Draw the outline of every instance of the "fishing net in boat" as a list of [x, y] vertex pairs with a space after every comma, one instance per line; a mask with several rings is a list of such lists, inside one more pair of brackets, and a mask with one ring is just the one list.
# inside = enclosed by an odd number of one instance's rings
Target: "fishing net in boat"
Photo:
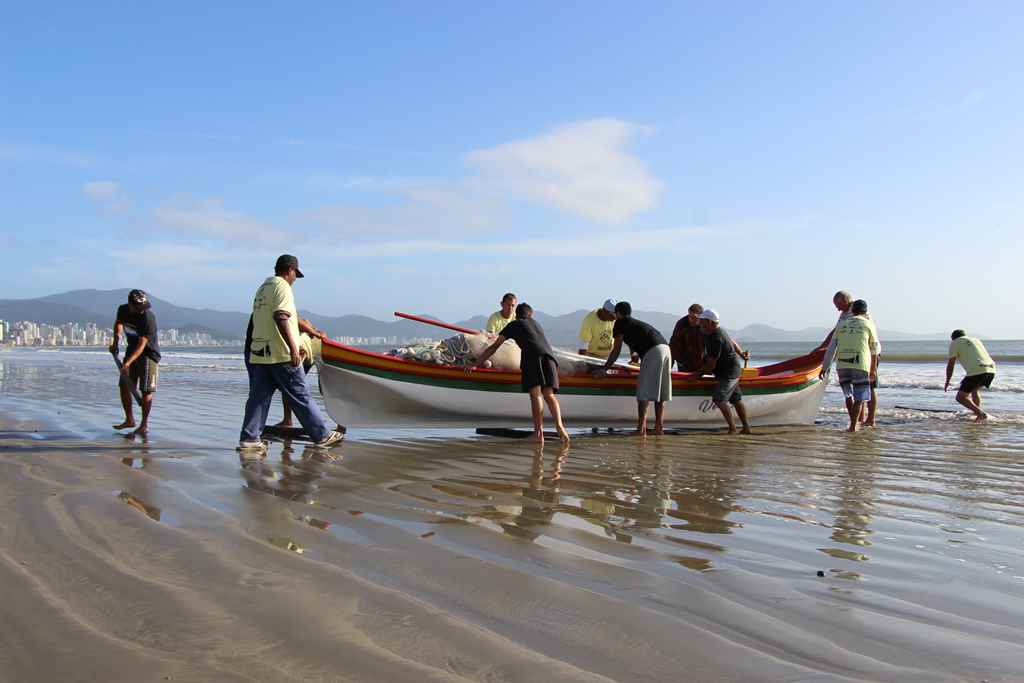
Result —
[[[407, 360], [446, 365], [466, 366], [474, 363], [476, 358], [492, 343], [494, 337], [483, 333], [473, 335], [461, 334], [436, 342], [417, 344], [392, 349], [388, 355]], [[520, 348], [511, 340], [503, 344], [487, 363], [488, 367], [509, 370], [519, 370], [520, 360]]]

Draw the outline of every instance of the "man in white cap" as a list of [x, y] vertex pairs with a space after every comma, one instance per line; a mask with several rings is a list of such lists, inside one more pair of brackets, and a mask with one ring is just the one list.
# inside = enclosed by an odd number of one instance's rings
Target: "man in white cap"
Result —
[[729, 404], [733, 405], [742, 425], [741, 434], [751, 434], [750, 427], [742, 400], [742, 393], [739, 385], [743, 367], [740, 359], [747, 360], [750, 353], [743, 350], [720, 326], [720, 319], [716, 311], [706, 307], [699, 316], [700, 328], [705, 340], [705, 357], [702, 365], [698, 371], [700, 374], [713, 373], [718, 383], [712, 395], [712, 401], [722, 414], [728, 425], [728, 434], [736, 434], [735, 422]]
[[614, 311], [616, 302], [608, 298], [601, 307], [588, 313], [583, 319], [579, 333], [579, 339], [585, 343], [586, 347], [579, 350], [580, 355], [589, 355], [597, 357], [606, 358], [613, 347], [613, 329], [615, 321]]

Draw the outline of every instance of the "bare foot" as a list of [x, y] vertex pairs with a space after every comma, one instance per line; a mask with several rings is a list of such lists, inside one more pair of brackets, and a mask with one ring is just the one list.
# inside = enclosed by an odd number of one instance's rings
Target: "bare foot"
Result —
[[858, 427], [855, 423], [855, 425], [850, 426], [846, 431], [850, 433], [854, 433], [858, 431]]
[[119, 424], [112, 426], [116, 430], [120, 430], [124, 429], [133, 428], [136, 426], [134, 421], [127, 421], [127, 420]]
[[664, 429], [663, 427], [659, 427], [655, 429], [654, 434], [657, 435], [664, 435]]
[[749, 426], [745, 426], [747, 427], [743, 427], [740, 433], [746, 435], [750, 435], [752, 434], [751, 430]]
[[876, 426], [875, 422], [873, 421], [868, 421], [870, 422], [865, 422], [863, 423], [863, 427], [870, 428], [875, 428]]
[[563, 429], [558, 432], [560, 439], [563, 444], [567, 444], [571, 441], [571, 437], [566, 430]]
[[282, 420], [274, 425], [273, 426], [277, 428], [289, 428], [293, 427], [293, 422], [289, 421]]
[[645, 437], [647, 436], [647, 432], [646, 428], [642, 429], [639, 429], [635, 430], [634, 434], [639, 437]]
[[975, 418], [975, 422], [981, 422], [985, 421], [989, 419], [989, 414], [983, 412]]
[[534, 432], [527, 440], [532, 443], [538, 444], [539, 445], [543, 445], [544, 441], [544, 437], [543, 432], [537, 433], [539, 432]]
[[144, 437], [148, 435], [148, 425], [142, 425], [132, 432], [136, 436]]

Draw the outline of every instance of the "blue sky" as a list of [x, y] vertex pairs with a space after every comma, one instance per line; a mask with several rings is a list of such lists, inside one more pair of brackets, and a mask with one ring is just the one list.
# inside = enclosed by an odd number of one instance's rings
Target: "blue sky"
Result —
[[1024, 337], [1020, 310], [1024, 179], [1022, 3], [642, 3], [625, 10], [623, 3], [394, 3], [383, 6], [177, 3], [159, 8], [97, 2], [7, 7], [0, 38], [0, 241], [8, 257], [0, 298], [30, 297], [75, 288], [142, 287], [179, 304], [243, 311], [279, 252], [295, 252], [308, 276], [295, 289], [300, 306], [325, 314], [360, 313], [386, 319], [395, 308], [458, 318], [493, 310], [502, 292], [512, 290], [541, 310], [556, 314], [596, 305], [608, 297], [630, 300], [637, 309], [679, 311], [695, 300], [716, 307], [730, 328], [757, 321], [791, 329], [834, 321], [829, 297], [841, 287], [867, 299], [882, 328], [928, 332], [961, 326], [996, 337]]

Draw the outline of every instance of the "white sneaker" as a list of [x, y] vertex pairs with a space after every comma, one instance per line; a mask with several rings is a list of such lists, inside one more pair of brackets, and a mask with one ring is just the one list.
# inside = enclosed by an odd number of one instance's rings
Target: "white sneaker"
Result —
[[238, 445], [237, 450], [242, 451], [266, 451], [266, 444], [260, 440], [251, 440], [249, 441], [241, 440]]
[[315, 444], [316, 446], [325, 448], [334, 446], [342, 441], [345, 435], [335, 430], [331, 430], [325, 438]]

